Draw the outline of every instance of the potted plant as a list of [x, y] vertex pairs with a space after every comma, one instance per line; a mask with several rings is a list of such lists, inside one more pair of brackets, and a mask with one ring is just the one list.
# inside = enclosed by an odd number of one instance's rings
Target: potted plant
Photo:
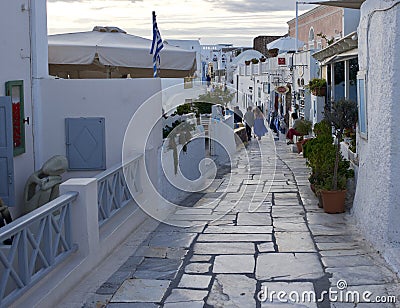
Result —
[[245, 65], [250, 65], [251, 61], [249, 60], [245, 60]]
[[350, 169], [350, 162], [344, 159], [340, 152], [340, 141], [342, 138], [344, 130], [352, 127], [356, 124], [358, 115], [357, 104], [352, 101], [343, 99], [332, 103], [331, 109], [326, 108], [324, 113], [325, 117], [334, 129], [334, 135], [336, 139], [335, 150], [335, 157], [333, 169], [333, 173], [325, 178], [321, 193], [325, 212], [330, 213], [341, 213], [345, 211], [344, 202], [345, 204], [346, 188], [346, 180], [354, 175], [354, 171]]
[[335, 146], [333, 143], [332, 128], [328, 121], [324, 120], [314, 125], [314, 133], [315, 137], [308, 141], [303, 147], [303, 155], [307, 160], [306, 164], [311, 168], [311, 174], [309, 177], [310, 187], [311, 189], [319, 199], [319, 206], [322, 207], [321, 191], [326, 179], [332, 172], [334, 166], [335, 156]]
[[304, 140], [304, 136], [309, 134], [310, 133], [312, 128], [312, 124], [310, 121], [303, 119], [301, 120], [300, 120], [296, 127], [296, 131], [300, 133], [301, 135], [296, 143], [298, 153], [301, 153], [303, 150], [303, 145], [305, 144], [306, 140]]
[[251, 60], [252, 64], [258, 64], [259, 63], [259, 59], [255, 58], [252, 58]]
[[265, 62], [266, 61], [266, 57], [262, 56], [259, 60], [261, 61], [259, 62]]
[[305, 86], [313, 95], [318, 96], [325, 96], [326, 94], [326, 87], [327, 83], [325, 79], [321, 78], [313, 78], [313, 79], [309, 81], [309, 84]]

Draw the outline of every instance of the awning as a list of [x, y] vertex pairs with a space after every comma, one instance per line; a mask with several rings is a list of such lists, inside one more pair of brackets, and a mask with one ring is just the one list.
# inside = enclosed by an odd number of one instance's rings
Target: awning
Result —
[[323, 1], [313, 2], [309, 2], [309, 4], [315, 4], [340, 7], [355, 9], [360, 9], [360, 8], [362, 4], [365, 0], [333, 0], [331, 1]]
[[321, 62], [322, 65], [326, 65], [332, 63], [353, 59], [358, 57], [358, 48], [353, 48], [355, 49], [349, 50], [340, 54], [335, 55], [327, 58], [322, 61]]
[[325, 48], [317, 52], [312, 55], [314, 58], [322, 63], [324, 61], [328, 58], [356, 49], [358, 46], [358, 41], [357, 34], [356, 32], [352, 32], [345, 37], [339, 40]]
[[[122, 76], [130, 74], [132, 78], [137, 77], [143, 78], [153, 76], [153, 61], [150, 53], [150, 49], [152, 41], [138, 36], [128, 34], [124, 31], [114, 27], [96, 27], [93, 31], [64, 34], [52, 35], [48, 36], [49, 62], [49, 70], [51, 75], [67, 78], [106, 78], [107, 75], [119, 78]], [[195, 51], [189, 51], [165, 44], [160, 53], [161, 62], [159, 77], [183, 77], [190, 76], [194, 71], [196, 67], [196, 55]]]

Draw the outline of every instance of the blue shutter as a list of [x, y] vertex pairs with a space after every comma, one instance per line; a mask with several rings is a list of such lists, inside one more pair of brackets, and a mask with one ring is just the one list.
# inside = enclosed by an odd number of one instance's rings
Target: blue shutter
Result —
[[105, 118], [66, 118], [66, 152], [69, 165], [69, 170], [102, 170], [106, 169], [105, 132]]
[[12, 121], [12, 105], [10, 97], [0, 97], [0, 197], [4, 201], [5, 205], [10, 206], [15, 206], [14, 181], [13, 158], [13, 145], [12, 128], [13, 130]]

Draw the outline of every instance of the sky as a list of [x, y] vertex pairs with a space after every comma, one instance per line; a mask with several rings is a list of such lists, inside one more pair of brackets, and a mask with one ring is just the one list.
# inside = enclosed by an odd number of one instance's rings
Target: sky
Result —
[[[131, 34], [152, 39], [152, 11], [156, 11], [158, 27], [163, 40], [172, 39], [200, 39], [201, 44], [216, 44], [220, 43], [231, 44], [235, 46], [252, 46], [254, 38], [260, 35], [283, 35], [287, 33], [288, 29], [287, 21], [295, 18], [295, 0], [164, 0], [160, 1], [150, 0], [47, 0], [48, 21], [48, 33], [53, 34], [86, 31], [91, 31], [94, 26], [116, 26]], [[311, 9], [313, 5], [299, 5], [299, 14]]]

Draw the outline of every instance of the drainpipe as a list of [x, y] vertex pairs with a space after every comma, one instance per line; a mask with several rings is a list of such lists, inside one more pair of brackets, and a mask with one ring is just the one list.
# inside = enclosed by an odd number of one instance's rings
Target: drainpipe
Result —
[[40, 80], [48, 77], [48, 48], [47, 25], [47, 17], [46, 0], [29, 0], [29, 17], [30, 39], [31, 67], [31, 97], [32, 117], [33, 143], [34, 169], [37, 170], [41, 167], [44, 158], [42, 153], [43, 133], [40, 123], [42, 123], [42, 106], [41, 87]]

